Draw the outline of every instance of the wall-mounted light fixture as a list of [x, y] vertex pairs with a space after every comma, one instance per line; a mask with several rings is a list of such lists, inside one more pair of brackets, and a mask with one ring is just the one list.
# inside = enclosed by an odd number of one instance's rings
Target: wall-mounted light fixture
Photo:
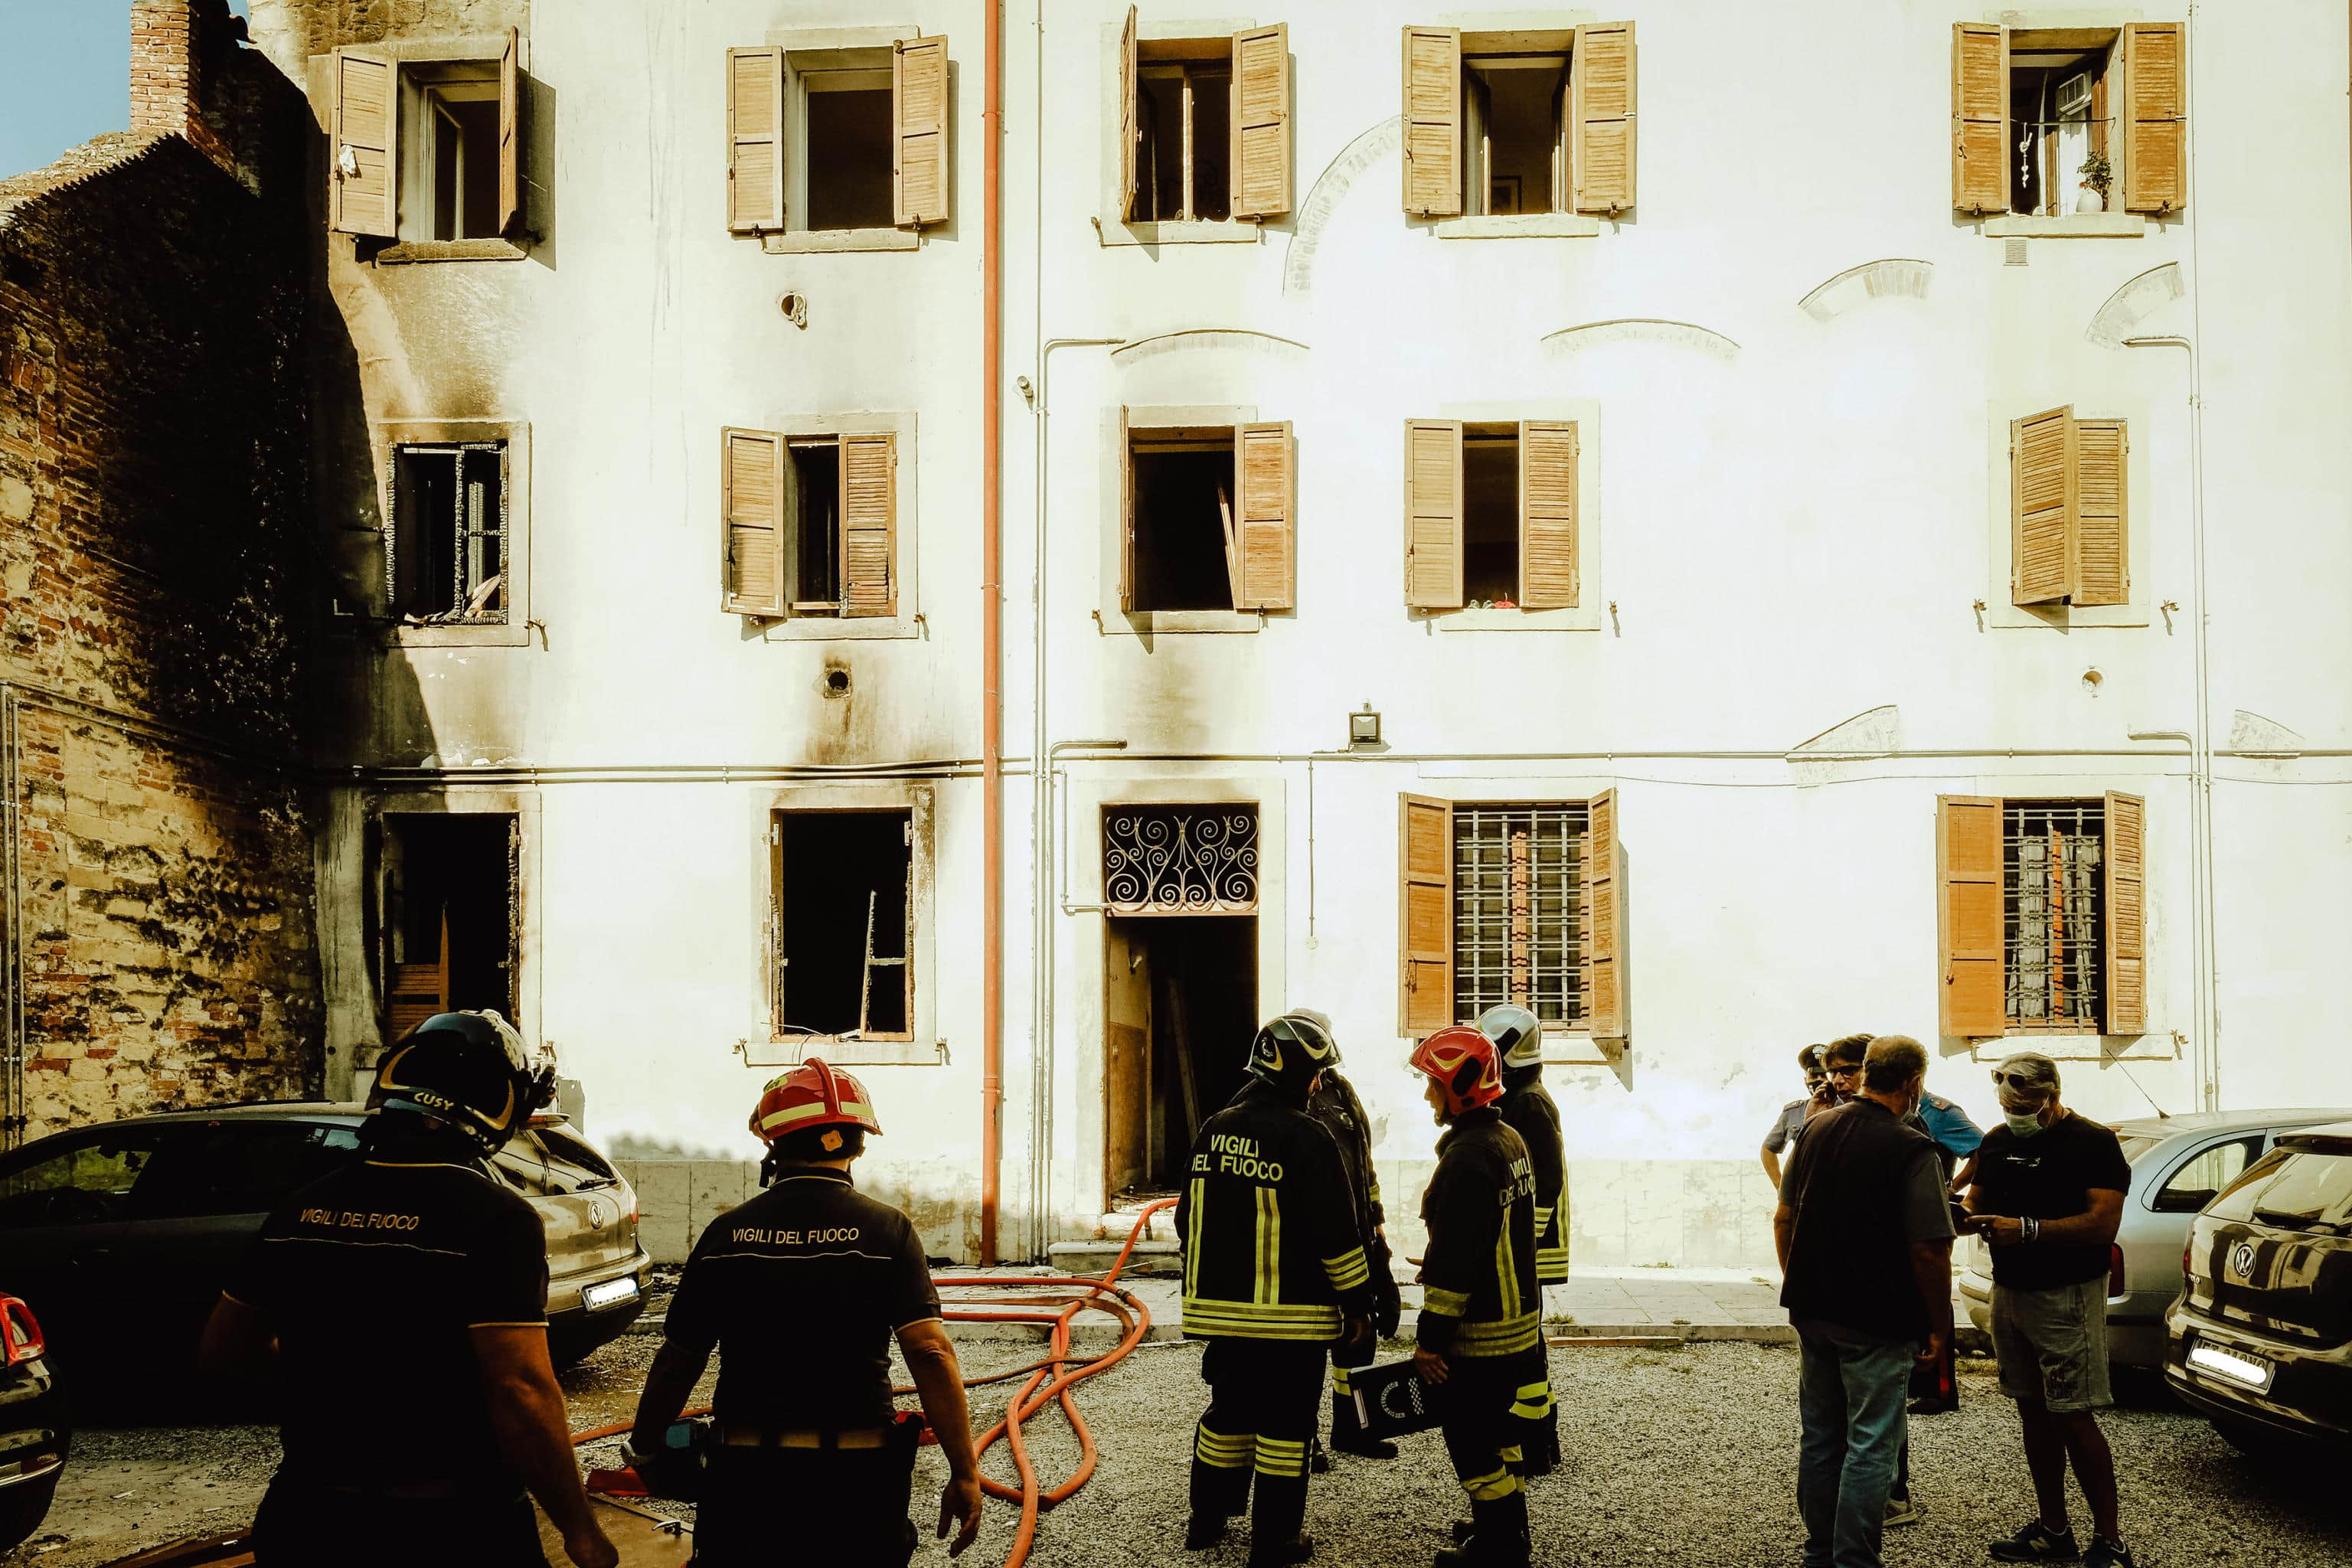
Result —
[[1381, 742], [1381, 717], [1367, 701], [1361, 711], [1349, 714], [1349, 741], [1351, 747], [1379, 746]]

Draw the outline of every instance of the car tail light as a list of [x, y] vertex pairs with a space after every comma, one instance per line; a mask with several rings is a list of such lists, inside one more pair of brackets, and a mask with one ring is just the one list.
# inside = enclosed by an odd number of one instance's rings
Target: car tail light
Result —
[[2124, 1295], [2126, 1288], [2126, 1275], [2125, 1254], [2119, 1244], [2111, 1243], [2108, 1279], [2108, 1295], [2112, 1298]]
[[0, 1360], [0, 1365], [12, 1366], [39, 1358], [46, 1352], [45, 1337], [28, 1306], [16, 1297], [0, 1296], [0, 1347], [5, 1347], [5, 1360]]

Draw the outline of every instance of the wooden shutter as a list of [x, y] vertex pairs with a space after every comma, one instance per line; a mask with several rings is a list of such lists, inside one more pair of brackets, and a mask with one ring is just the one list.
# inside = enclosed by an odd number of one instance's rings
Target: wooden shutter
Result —
[[1947, 1037], [1979, 1038], [2001, 1037], [2007, 1026], [2003, 969], [2002, 800], [1990, 797], [1939, 796], [1937, 843], [1938, 887], [1938, 937], [1941, 963], [1940, 1034]]
[[1956, 23], [1953, 29], [1952, 78], [1952, 202], [1955, 209], [1979, 215], [2004, 213], [2009, 210], [2007, 164], [2009, 78], [2005, 29], [1998, 24]]
[[2012, 475], [2012, 599], [2019, 606], [2063, 601], [2071, 594], [2077, 511], [2077, 474], [2072, 407], [2063, 407], [2012, 421], [2011, 447]]
[[1460, 129], [1461, 92], [1460, 30], [1454, 28], [1407, 26], [1403, 30], [1403, 209], [1410, 214], [1429, 216], [1456, 216], [1464, 211]]
[[1453, 831], [1451, 802], [1425, 797], [1400, 795], [1400, 1033], [1422, 1037], [1456, 1022], [1453, 989]]
[[844, 615], [853, 616], [894, 615], [897, 611], [894, 562], [896, 437], [890, 433], [845, 435], [841, 439], [840, 473]]
[[1405, 427], [1405, 597], [1408, 606], [1422, 608], [1460, 608], [1463, 599], [1464, 483], [1461, 422], [1438, 420], [1407, 420]]
[[784, 227], [784, 52], [780, 47], [729, 49], [728, 55], [727, 110], [729, 142], [728, 226], [733, 233], [775, 231]]
[[398, 84], [397, 67], [387, 54], [347, 48], [336, 50], [331, 166], [332, 227], [341, 232], [390, 238], [396, 237]]
[[1238, 610], [1288, 610], [1295, 606], [1295, 471], [1292, 426], [1286, 422], [1242, 425], [1235, 432], [1237, 565], [1239, 577], [1234, 607]]
[[1524, 421], [1520, 424], [1520, 606], [1535, 610], [1575, 607], [1579, 601], [1578, 524], [1579, 430], [1573, 422]]
[[1136, 6], [1129, 5], [1120, 42], [1120, 68], [1119, 89], [1120, 121], [1118, 137], [1121, 174], [1121, 194], [1118, 216], [1121, 221], [1131, 221], [1138, 187], [1138, 148], [1141, 132], [1138, 99], [1139, 82]]
[[897, 40], [893, 46], [894, 226], [917, 227], [944, 222], [950, 216], [947, 110], [949, 64], [947, 36], [940, 35]]
[[1576, 212], [1614, 214], [1635, 205], [1636, 51], [1633, 22], [1578, 26], [1573, 45], [1570, 99], [1574, 142], [1570, 160]]
[[2126, 423], [2120, 418], [2075, 420], [2077, 541], [2073, 604], [2078, 605], [2123, 605], [2129, 601], [2126, 465], [2128, 446]]
[[1260, 219], [1289, 213], [1293, 203], [1289, 145], [1290, 90], [1286, 23], [1236, 32], [1232, 38], [1232, 87], [1230, 90], [1232, 216], [1236, 218]]
[[1601, 793], [1588, 803], [1588, 828], [1584, 866], [1584, 1023], [1595, 1039], [1622, 1039], [1627, 1033], [1622, 988], [1622, 926], [1617, 877], [1618, 842], [1615, 823], [1614, 789]]
[[773, 617], [784, 615], [782, 561], [783, 474], [789, 461], [783, 437], [778, 433], [729, 427], [722, 432], [722, 487], [723, 609], [731, 613]]
[[2119, 1036], [2143, 1034], [2147, 1028], [2145, 931], [2145, 801], [2139, 796], [2108, 791], [2105, 797], [2105, 849], [2106, 1034]]
[[2122, 162], [2123, 205], [2126, 211], [2162, 214], [2185, 205], [2185, 36], [2182, 23], [2127, 23], [2123, 29], [2124, 88], [2122, 127], [2124, 152]]
[[1132, 436], [1127, 408], [1121, 406], [1118, 429], [1118, 454], [1120, 489], [1118, 594], [1121, 612], [1131, 612], [1136, 574], [1136, 515]]
[[513, 235], [522, 215], [522, 191], [520, 162], [522, 147], [521, 124], [522, 112], [519, 30], [509, 26], [500, 61], [499, 88], [499, 233]]

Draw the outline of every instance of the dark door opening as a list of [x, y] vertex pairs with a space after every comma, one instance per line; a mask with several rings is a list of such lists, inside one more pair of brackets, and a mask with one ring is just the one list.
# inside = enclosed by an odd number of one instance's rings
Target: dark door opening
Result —
[[1106, 1206], [1176, 1190], [1198, 1126], [1227, 1103], [1243, 1084], [1247, 1052], [1257, 1024], [1256, 919], [1254, 915], [1106, 919]]
[[381, 861], [383, 948], [383, 989], [387, 1044], [437, 1012], [493, 1007], [512, 1020], [516, 1014], [519, 822], [511, 814], [391, 814], [383, 817]]

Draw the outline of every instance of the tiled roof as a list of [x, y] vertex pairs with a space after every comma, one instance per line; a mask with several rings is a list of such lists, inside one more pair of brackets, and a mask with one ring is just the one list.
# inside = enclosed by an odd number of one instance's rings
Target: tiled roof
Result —
[[0, 181], [0, 226], [5, 226], [16, 211], [36, 200], [73, 187], [142, 158], [177, 133], [160, 130], [108, 132], [69, 151], [46, 167]]

